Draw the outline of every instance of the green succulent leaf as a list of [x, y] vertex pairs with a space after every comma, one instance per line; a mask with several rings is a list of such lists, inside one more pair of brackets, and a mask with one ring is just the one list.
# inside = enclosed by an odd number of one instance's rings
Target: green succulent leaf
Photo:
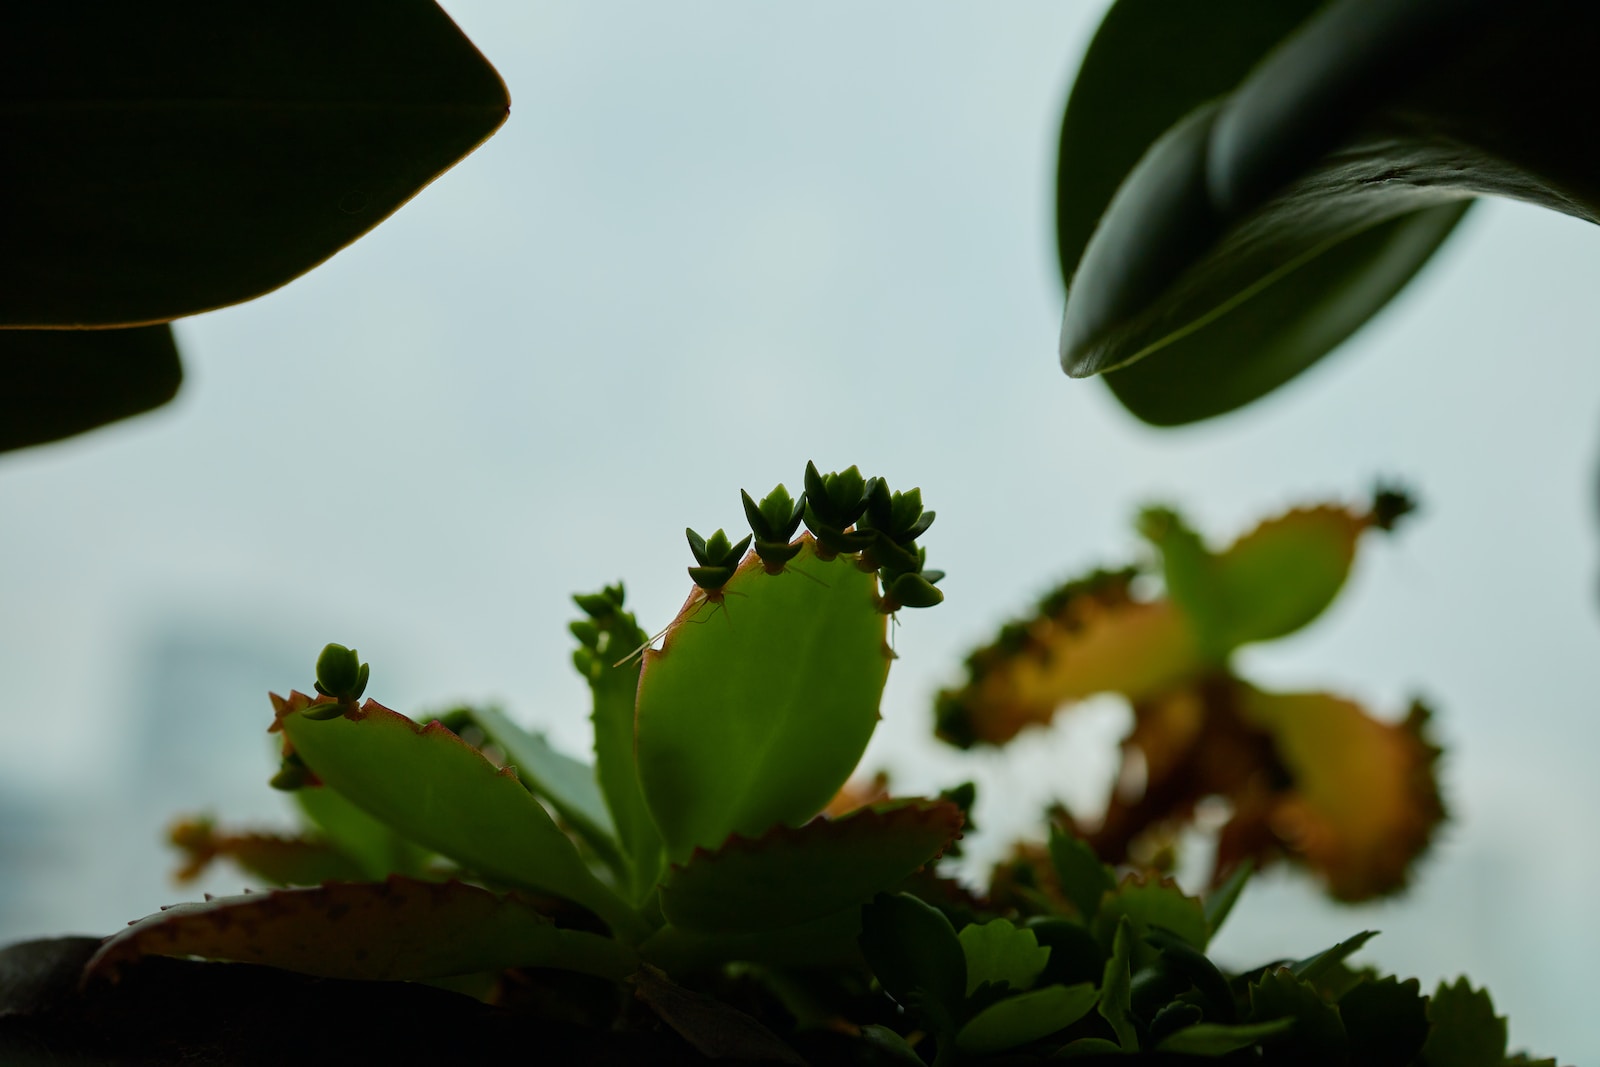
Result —
[[592, 766], [554, 749], [543, 735], [529, 732], [519, 727], [495, 707], [471, 708], [471, 717], [491, 740], [505, 753], [507, 764], [514, 767], [520, 780], [535, 795], [546, 801], [565, 822], [581, 835], [605, 862], [621, 875], [627, 871], [617, 847], [616, 831]]
[[661, 888], [661, 908], [667, 920], [682, 928], [713, 931], [755, 930], [793, 925], [862, 904], [934, 860], [960, 832], [963, 816], [954, 804], [938, 801], [908, 800], [865, 807], [835, 819], [818, 818], [797, 829], [779, 825], [758, 838], [731, 837], [718, 851], [696, 850], [685, 865], [673, 867]]
[[1102, 899], [1106, 894], [1115, 892], [1117, 887], [1114, 873], [1111, 868], [1101, 862], [1089, 844], [1075, 835], [1052, 826], [1048, 847], [1051, 863], [1064, 896], [1075, 907], [1084, 924], [1092, 922], [1098, 914]]
[[552, 967], [618, 980], [638, 965], [632, 952], [618, 941], [595, 934], [559, 928], [516, 893], [503, 896], [457, 882], [437, 883], [393, 877], [382, 883], [332, 883], [318, 888], [278, 890], [174, 906], [134, 923], [107, 940], [86, 967], [86, 975], [105, 974], [146, 955], [184, 956], [267, 965], [324, 977], [383, 981], [427, 979], [521, 966]]
[[1092, 1056], [1116, 1055], [1126, 1053], [1124, 1047], [1116, 1042], [1102, 1038], [1078, 1038], [1057, 1050], [1051, 1058], [1066, 1059], [1074, 1059]]
[[861, 908], [852, 907], [810, 921], [774, 929], [710, 931], [684, 929], [669, 923], [656, 930], [640, 946], [641, 957], [671, 973], [683, 975], [702, 972], [719, 973], [732, 961], [795, 968], [847, 967], [860, 965]]
[[925, 1062], [908, 1041], [901, 1035], [888, 1027], [876, 1024], [868, 1024], [860, 1027], [860, 1038], [889, 1062], [906, 1065], [906, 1067], [925, 1067]]
[[1132, 952], [1135, 935], [1132, 921], [1124, 915], [1118, 920], [1112, 942], [1112, 949], [1103, 972], [1098, 1012], [1111, 1027], [1122, 1051], [1138, 1052], [1139, 1044], [1131, 1007], [1131, 970]]
[[158, 325], [111, 330], [0, 330], [0, 452], [61, 439], [157, 408], [175, 397], [182, 380], [182, 368], [170, 326]]
[[1321, 952], [1292, 964], [1289, 969], [1293, 975], [1314, 986], [1318, 986], [1327, 978], [1335, 973], [1338, 967], [1378, 935], [1378, 931], [1364, 931]]
[[0, 47], [0, 134], [10, 158], [28, 163], [10, 171], [0, 220], [7, 244], [0, 290], [0, 325], [15, 327], [105, 327], [158, 322], [246, 300], [276, 288], [318, 264], [383, 220], [491, 134], [505, 119], [510, 101], [498, 76], [441, 10], [429, 0], [354, 0], [336, 5], [287, 4], [248, 9], [189, 3], [155, 13], [136, 5], [108, 5], [88, 21], [71, 5], [39, 4], [14, 12]]
[[970, 997], [986, 984], [1019, 992], [1030, 988], [1048, 963], [1051, 949], [1039, 944], [1035, 932], [1025, 927], [1020, 929], [1007, 919], [997, 918], [986, 922], [969, 924], [961, 929], [958, 937], [966, 959], [966, 994]]
[[942, 912], [908, 893], [881, 894], [861, 910], [860, 950], [884, 991], [907, 1008], [922, 1013], [939, 1032], [953, 1035], [962, 1016], [968, 982], [966, 952], [952, 924]]
[[1203, 897], [1203, 909], [1208, 935], [1207, 944], [1219, 932], [1255, 872], [1255, 863], [1251, 860], [1247, 860], [1236, 867], [1224, 882]]
[[1096, 938], [1077, 920], [1050, 915], [1031, 918], [1026, 923], [1027, 928], [1034, 933], [1039, 945], [1050, 950], [1050, 957], [1038, 980], [1039, 984], [1073, 985], [1086, 981], [1098, 983], [1102, 976], [1107, 955]]
[[673, 862], [683, 863], [696, 847], [717, 849], [730, 834], [757, 837], [773, 826], [803, 824], [824, 807], [854, 769], [875, 726], [890, 659], [885, 640], [887, 618], [875, 608], [875, 580], [847, 558], [818, 560], [809, 541], [790, 570], [773, 576], [751, 557], [727, 584], [720, 604], [694, 594], [667, 631], [662, 649], [646, 651], [638, 689], [636, 724], [638, 772], [643, 794]]
[[404, 838], [386, 823], [374, 817], [352, 803], [331, 787], [321, 786], [297, 789], [292, 794], [295, 804], [306, 818], [342, 852], [351, 857], [362, 869], [367, 879], [380, 880], [394, 874], [417, 876], [425, 872], [432, 852]]
[[1135, 942], [1132, 959], [1141, 964], [1149, 959], [1149, 954], [1142, 941], [1153, 930], [1168, 930], [1199, 952], [1204, 950], [1209, 934], [1202, 903], [1196, 898], [1188, 896], [1171, 880], [1146, 881], [1130, 876], [1119, 885], [1114, 893], [1103, 899], [1093, 927], [1102, 944], [1109, 947], [1123, 917], [1131, 920]]
[[1452, 984], [1442, 982], [1428, 1001], [1427, 1012], [1430, 1029], [1418, 1061], [1424, 1067], [1501, 1067], [1506, 1056], [1507, 1030], [1505, 1018], [1495, 1015], [1492, 1000], [1486, 990], [1474, 990], [1464, 976]]
[[1294, 1025], [1294, 1019], [1286, 1017], [1265, 1023], [1229, 1025], [1202, 1022], [1173, 1033], [1158, 1044], [1157, 1051], [1200, 1056], [1215, 1057], [1254, 1046], [1264, 1039], [1289, 1031]]
[[1426, 998], [1421, 994], [1418, 979], [1400, 980], [1390, 977], [1360, 982], [1338, 998], [1338, 1007], [1350, 1042], [1351, 1062], [1370, 1067], [1406, 1067], [1414, 1062], [1430, 1033]]
[[961, 1028], [957, 1036], [957, 1047], [966, 1053], [978, 1055], [990, 1054], [1033, 1042], [1065, 1028], [1085, 1016], [1098, 1001], [1099, 992], [1091, 982], [1071, 986], [1053, 985], [1005, 998], [981, 1010]]
[[1313, 985], [1294, 975], [1290, 968], [1284, 967], [1267, 971], [1249, 987], [1250, 1023], [1265, 1023], [1283, 1019], [1293, 1019], [1293, 1027], [1285, 1033], [1265, 1042], [1262, 1062], [1273, 1067], [1340, 1067], [1348, 1063], [1348, 1041], [1337, 1008], [1325, 1001]]
[[288, 700], [275, 697], [276, 723], [308, 766], [329, 787], [406, 836], [483, 875], [514, 885], [554, 893], [591, 908], [623, 938], [635, 938], [642, 930], [635, 914], [587, 868], [574, 846], [514, 775], [495, 768], [482, 754], [436, 722], [425, 727], [370, 700], [357, 712], [325, 721], [310, 721], [300, 714], [310, 698], [293, 693]]
[[664, 867], [664, 848], [644, 800], [637, 771], [635, 747], [635, 709], [641, 665], [639, 657], [650, 639], [631, 613], [623, 610], [625, 591], [620, 584], [593, 594], [581, 594], [573, 598], [590, 618], [574, 625], [581, 644], [574, 654], [574, 664], [591, 689], [595, 753], [595, 775], [630, 868], [633, 900], [640, 901], [654, 890]]

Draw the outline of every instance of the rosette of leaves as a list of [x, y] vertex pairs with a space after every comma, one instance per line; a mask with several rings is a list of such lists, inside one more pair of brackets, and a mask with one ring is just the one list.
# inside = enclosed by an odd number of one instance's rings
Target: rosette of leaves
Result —
[[[275, 783], [290, 790], [315, 831], [294, 837], [223, 833], [205, 821], [182, 824], [173, 839], [189, 853], [188, 874], [221, 855], [286, 888], [169, 908], [108, 939], [88, 972], [109, 972], [145, 954], [264, 963], [313, 975], [368, 979], [437, 979], [517, 968], [551, 968], [636, 983], [640, 994], [675, 1024], [663, 973], [694, 976], [736, 961], [850, 964], [863, 903], [933, 862], [960, 835], [963, 809], [948, 800], [883, 799], [831, 818], [819, 816], [853, 771], [874, 729], [892, 655], [885, 642], [888, 617], [874, 566], [854, 551], [819, 552], [816, 539], [802, 533], [776, 566], [755, 553], [730, 563], [726, 536], [694, 541], [697, 584], [656, 647], [625, 606], [621, 585], [577, 597], [574, 664], [592, 691], [594, 763], [570, 758], [494, 709], [462, 709], [419, 723], [362, 696], [370, 674], [355, 651], [331, 645], [317, 661], [317, 696], [272, 697], [285, 760]], [[795, 510], [780, 486], [762, 513]]]
[[1161, 426], [1185, 423], [1229, 412], [1283, 385], [1339, 345], [1402, 290], [1451, 233], [1476, 196], [1503, 196], [1592, 221], [1600, 220], [1600, 154], [1571, 133], [1566, 116], [1596, 95], [1586, 44], [1600, 28], [1600, 12], [1588, 5], [1533, 2], [1509, 7], [1431, 0], [1229, 0], [1199, 5], [1120, 0], [1110, 7], [1084, 58], [1062, 118], [1058, 180], [1058, 246], [1068, 291], [1060, 343], [1061, 365], [1075, 378], [1103, 373], [1114, 394], [1139, 418]]
[[[1342, 587], [1364, 532], [1390, 530], [1412, 504], [1400, 493], [1384, 490], [1365, 507], [1322, 506], [1298, 509], [1263, 523], [1224, 550], [1211, 550], [1171, 509], [1151, 508], [1140, 517], [1139, 529], [1156, 551], [1158, 567], [1099, 572], [1063, 586], [1042, 599], [1033, 615], [1002, 627], [998, 640], [969, 656], [967, 684], [939, 694], [936, 725], [940, 737], [959, 746], [1006, 743], [1027, 726], [1049, 722], [1058, 711], [1094, 693], [1121, 694], [1135, 711], [1132, 730], [1123, 743], [1124, 765], [1143, 774], [1142, 792], [1114, 791], [1101, 823], [1086, 835], [1103, 858], [1114, 863], [1152, 854], [1173, 841], [1205, 798], [1223, 798], [1231, 812], [1219, 835], [1214, 881], [1247, 860], [1260, 864], [1283, 858], [1307, 868], [1340, 900], [1359, 900], [1398, 890], [1444, 814], [1434, 771], [1438, 750], [1426, 736], [1427, 711], [1416, 704], [1399, 724], [1378, 720], [1352, 701], [1327, 693], [1270, 693], [1239, 676], [1231, 662], [1238, 648], [1295, 632], [1321, 615]], [[1162, 595], [1143, 595], [1140, 580], [1160, 575]]]
[[991, 1062], [1175, 1063], [1197, 1060], [1304, 1067], [1495, 1067], [1556, 1061], [1507, 1055], [1505, 1020], [1495, 1016], [1488, 994], [1460, 980], [1424, 996], [1416, 979], [1402, 981], [1346, 962], [1375, 935], [1368, 931], [1308, 957], [1230, 973], [1207, 956], [1209, 944], [1239, 899], [1251, 872], [1246, 866], [1204, 899], [1188, 896], [1170, 880], [1131, 875], [1122, 878], [1098, 860], [1087, 842], [1057, 830], [1042, 862], [1053, 890], [1010, 916], [952, 921], [946, 912], [906, 893], [882, 894], [863, 910], [861, 947], [880, 985], [905, 1010], [898, 1029], [872, 1026], [864, 1036], [905, 1064]]

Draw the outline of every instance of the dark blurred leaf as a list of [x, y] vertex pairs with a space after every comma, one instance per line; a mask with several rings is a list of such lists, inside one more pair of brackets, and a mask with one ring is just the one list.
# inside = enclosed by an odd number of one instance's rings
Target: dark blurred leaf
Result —
[[365, 233], [493, 132], [507, 115], [508, 97], [496, 73], [431, 0], [282, 0], [260, 5], [219, 5], [197, 0], [166, 0], [154, 5], [46, 3], [11, 6], [0, 41], [0, 135], [5, 144], [0, 227], [7, 237], [0, 265], [0, 324], [13, 327], [144, 324], [242, 301], [282, 285]]
[[861, 911], [860, 950], [885, 992], [903, 1005], [921, 1012], [934, 1027], [951, 1033], [959, 1023], [967, 985], [966, 956], [952, 924], [939, 910], [906, 893], [881, 894]]
[[1388, 300], [1437, 246], [1473, 195], [1505, 195], [1592, 220], [1600, 216], [1600, 147], [1572, 134], [1568, 115], [1592, 102], [1596, 92], [1584, 43], [1600, 28], [1600, 10], [1538, 2], [1516, 7], [1514, 18], [1487, 17], [1484, 4], [1436, 0], [1341, 0], [1321, 11], [1268, 55], [1230, 96], [1198, 107], [1161, 136], [1122, 183], [1076, 267], [1063, 326], [1062, 365], [1078, 377], [1124, 367], [1150, 356], [1149, 365], [1121, 370], [1113, 385], [1137, 414], [1164, 424], [1187, 421], [1226, 411], [1277, 385], [1327, 352]]
[[1286, 1033], [1264, 1039], [1264, 1054], [1260, 1062], [1277, 1067], [1343, 1067], [1349, 1063], [1345, 1031], [1337, 1009], [1323, 1000], [1312, 986], [1296, 977], [1285, 967], [1266, 973], [1249, 988], [1250, 1022], [1263, 1023], [1286, 1018], [1293, 1019], [1293, 1027]]
[[1424, 1067], [1499, 1067], [1506, 1056], [1507, 1026], [1505, 1018], [1496, 1016], [1488, 990], [1474, 990], [1464, 976], [1451, 985], [1441, 982], [1427, 1004], [1427, 1014], [1431, 1027], [1418, 1061]]
[[158, 407], [174, 397], [183, 376], [170, 326], [161, 325], [117, 330], [0, 330], [0, 451], [56, 440]]
[[1418, 980], [1410, 979], [1402, 982], [1391, 976], [1380, 980], [1361, 982], [1339, 999], [1338, 1005], [1351, 1045], [1352, 1062], [1372, 1067], [1404, 1067], [1412, 1063], [1429, 1035], [1430, 1025], [1427, 1016], [1427, 1002], [1421, 994]]
[[1062, 275], [1069, 284], [1098, 221], [1120, 184], [1151, 144], [1169, 127], [1200, 104], [1233, 89], [1269, 49], [1305, 20], [1323, 0], [1213, 0], [1204, 4], [1174, 4], [1167, 0], [1122, 0], [1109, 9], [1087, 51], [1074, 82], [1062, 122], [1057, 181], [1057, 233]]

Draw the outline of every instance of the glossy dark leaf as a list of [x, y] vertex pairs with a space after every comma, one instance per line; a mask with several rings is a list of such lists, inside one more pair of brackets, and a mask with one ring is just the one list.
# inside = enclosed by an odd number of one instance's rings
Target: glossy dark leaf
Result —
[[160, 325], [118, 330], [0, 330], [0, 451], [53, 441], [159, 407], [175, 396], [183, 375], [170, 326]]
[[882, 894], [862, 909], [860, 947], [864, 957], [885, 991], [904, 1006], [921, 1012], [937, 1029], [951, 1033], [959, 1023], [967, 986], [966, 954], [950, 921], [939, 910], [906, 893]]
[[276, 288], [322, 261], [378, 223], [492, 133], [506, 117], [509, 97], [495, 72], [431, 0], [289, 0], [246, 6], [167, 0], [159, 5], [95, 5], [90, 18], [75, 4], [27, 4], [9, 11], [0, 43], [0, 133], [6, 145], [0, 227], [7, 239], [0, 263], [0, 326], [142, 325], [234, 303]]
[[1192, 111], [1161, 136], [1122, 183], [1076, 267], [1062, 332], [1062, 364], [1074, 376], [1122, 369], [1112, 384], [1139, 415], [1164, 423], [1192, 421], [1244, 403], [1313, 363], [1381, 307], [1443, 240], [1471, 196], [1503, 194], [1592, 220], [1600, 216], [1600, 149], [1573, 135], [1564, 116], [1593, 99], [1594, 85], [1583, 45], [1600, 26], [1600, 12], [1588, 7], [1519, 6], [1513, 19], [1486, 18], [1476, 3], [1339, 1], [1326, 7], [1269, 54], [1230, 95]]

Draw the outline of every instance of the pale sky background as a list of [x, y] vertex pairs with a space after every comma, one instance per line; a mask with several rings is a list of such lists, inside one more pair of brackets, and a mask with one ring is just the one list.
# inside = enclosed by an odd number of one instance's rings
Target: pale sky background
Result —
[[[932, 565], [949, 570], [944, 607], [904, 615], [882, 726], [864, 766], [892, 768], [904, 792], [979, 780], [980, 860], [1040, 826], [1038, 811], [1054, 796], [1087, 808], [1104, 788], [1122, 711], [1084, 708], [1005, 750], [962, 755], [931, 740], [930, 700], [970, 648], [1057, 580], [1137, 551], [1128, 520], [1143, 501], [1171, 500], [1219, 539], [1293, 503], [1360, 496], [1381, 475], [1416, 486], [1427, 510], [1395, 539], [1370, 541], [1342, 600], [1312, 629], [1245, 657], [1252, 678], [1286, 689], [1333, 688], [1396, 715], [1415, 692], [1436, 704], [1452, 823], [1406, 898], [1371, 908], [1335, 907], [1292, 874], [1260, 881], [1218, 947], [1236, 965], [1313, 951], [1365, 927], [1385, 931], [1361, 958], [1431, 984], [1464, 971], [1490, 987], [1517, 1043], [1573, 1063], [1600, 1061], [1589, 997], [1600, 926], [1594, 907], [1599, 599], [1595, 497], [1600, 401], [1600, 232], [1577, 221], [1506, 203], [1481, 206], [1414, 287], [1334, 359], [1246, 413], [1183, 431], [1151, 431], [1125, 415], [1099, 383], [1066, 380], [1054, 358], [1063, 295], [1054, 260], [1052, 185], [1059, 109], [1102, 5], [1053, 1], [1004, 6], [458, 2], [446, 5], [511, 86], [513, 115], [499, 135], [377, 230], [308, 276], [261, 300], [179, 323], [188, 381], [168, 410], [64, 443], [0, 457], [0, 893], [0, 939], [109, 930], [194, 891], [171, 888], [160, 831], [172, 813], [205, 809], [255, 825], [285, 817], [270, 789], [265, 689], [306, 685], [323, 642], [354, 644], [373, 665], [372, 696], [413, 713], [457, 699], [497, 700], [577, 753], [588, 745], [584, 688], [569, 667], [568, 594], [622, 578], [645, 626], [664, 625], [688, 591], [682, 528], [742, 524], [737, 491], [797, 483], [807, 458], [921, 486], [940, 519], [926, 539]], [[230, 874], [199, 888], [238, 888]]]

